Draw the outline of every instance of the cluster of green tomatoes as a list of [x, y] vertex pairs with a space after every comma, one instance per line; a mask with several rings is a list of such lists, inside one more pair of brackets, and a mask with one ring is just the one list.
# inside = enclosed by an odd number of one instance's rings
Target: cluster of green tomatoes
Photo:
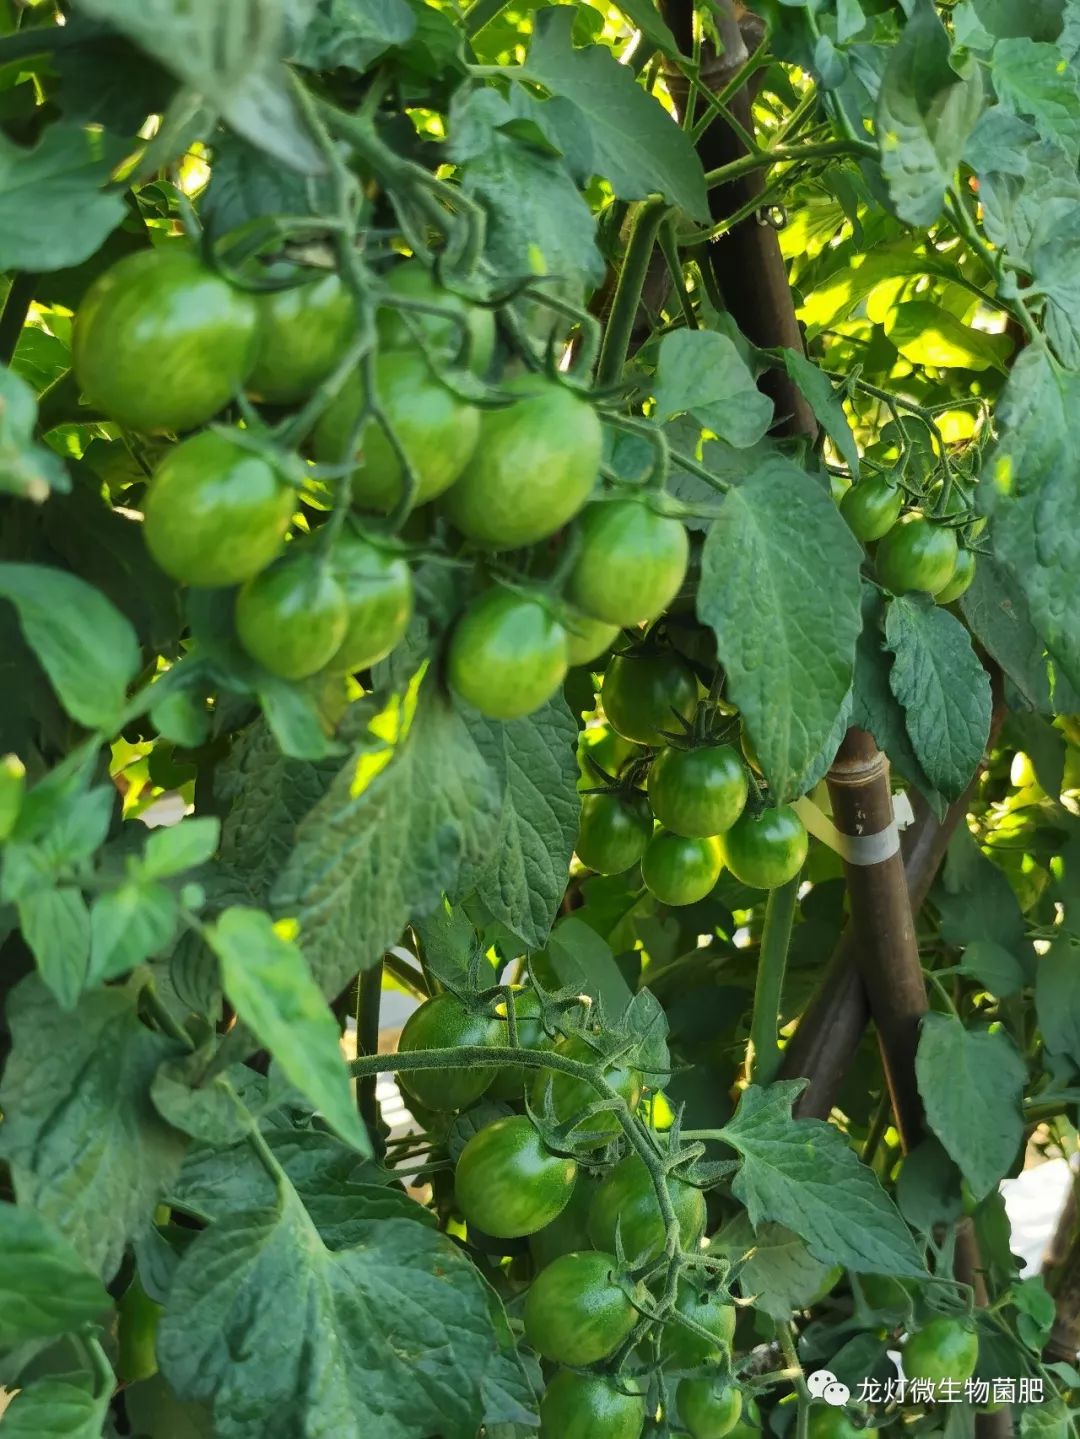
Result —
[[[235, 630], [240, 643], [262, 667], [288, 680], [366, 668], [392, 651], [405, 632], [414, 604], [409, 545], [389, 533], [383, 517], [430, 506], [482, 558], [538, 545], [573, 523], [559, 592], [505, 570], [482, 581], [453, 628], [444, 658], [449, 684], [462, 698], [490, 717], [509, 720], [533, 712], [557, 691], [570, 665], [587, 662], [609, 647], [620, 627], [644, 624], [662, 612], [683, 582], [689, 551], [686, 529], [645, 494], [599, 490], [603, 426], [590, 400], [556, 372], [510, 366], [488, 385], [497, 343], [494, 311], [447, 291], [417, 259], [403, 259], [379, 277], [373, 344], [361, 340], [360, 305], [336, 272], [273, 289], [241, 290], [180, 241], [125, 257], [90, 287], [75, 317], [72, 362], [82, 393], [106, 418], [129, 430], [180, 435], [151, 476], [144, 507], [146, 543], [158, 564], [181, 584], [235, 590]], [[296, 529], [299, 490], [311, 477], [347, 478], [352, 511], [347, 521]], [[248, 424], [209, 424], [238, 398], [247, 402]]]
[[917, 591], [932, 595], [938, 604], [947, 605], [961, 597], [973, 582], [976, 565], [975, 551], [959, 542], [956, 527], [915, 509], [904, 512], [904, 492], [881, 475], [860, 480], [843, 494], [839, 509], [856, 537], [865, 544], [875, 544], [873, 555], [876, 576], [883, 587], [897, 596]]

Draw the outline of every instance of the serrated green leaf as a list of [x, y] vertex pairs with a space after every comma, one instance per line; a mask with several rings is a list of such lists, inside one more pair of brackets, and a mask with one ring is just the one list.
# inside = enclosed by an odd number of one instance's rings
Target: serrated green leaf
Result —
[[820, 754], [851, 688], [856, 642], [861, 626], [859, 568], [863, 554], [827, 493], [792, 463], [776, 456], [726, 496], [704, 544], [697, 604], [698, 617], [716, 632], [719, 658], [728, 676], [728, 697], [741, 711], [776, 799], [792, 797], [794, 782]]
[[890, 309], [885, 325], [886, 334], [902, 355], [914, 364], [945, 368], [962, 368], [981, 371], [991, 368], [1005, 371], [1005, 363], [1014, 348], [1008, 335], [989, 333], [966, 324], [942, 306], [926, 300], [909, 300]]
[[74, 887], [63, 886], [59, 888], [39, 890], [20, 900], [17, 907], [22, 934], [35, 959], [42, 979], [63, 1009], [72, 1011], [86, 983], [91, 941], [90, 915], [81, 892]]
[[293, 1085], [303, 1093], [340, 1137], [363, 1154], [371, 1154], [370, 1141], [356, 1110], [341, 1049], [338, 1026], [311, 974], [299, 948], [276, 932], [269, 917], [263, 911], [234, 907], [227, 909], [205, 935], [220, 960], [223, 990], [239, 1017], [271, 1053]]
[[842, 1134], [828, 1123], [812, 1119], [793, 1120], [790, 1110], [805, 1081], [784, 1081], [764, 1089], [753, 1085], [743, 1091], [734, 1119], [723, 1129], [724, 1140], [738, 1151], [743, 1159], [731, 1189], [745, 1206], [755, 1230], [766, 1220], [781, 1224], [804, 1239], [812, 1255], [824, 1264], [841, 1264], [857, 1272], [919, 1277], [926, 1272], [911, 1234], [872, 1170], [860, 1162]]
[[977, 1202], [990, 1192], [1011, 1166], [1024, 1139], [1022, 1099], [1027, 1075], [1026, 1065], [1004, 1031], [967, 1030], [956, 1016], [931, 1012], [923, 1018], [916, 1058], [916, 1078], [929, 1125], [964, 1175]]
[[112, 1303], [98, 1276], [88, 1269], [73, 1248], [44, 1218], [30, 1210], [7, 1203], [0, 1203], [0, 1349], [12, 1348], [26, 1340], [63, 1334], [99, 1319]]
[[840, 398], [828, 376], [800, 352], [790, 349], [783, 349], [784, 361], [787, 372], [809, 403], [818, 422], [833, 441], [842, 457], [846, 462], [854, 478], [858, 478], [860, 473], [858, 449]]
[[344, 67], [362, 73], [389, 48], [407, 43], [416, 31], [416, 18], [406, 0], [318, 0], [292, 59], [298, 64], [316, 70], [332, 70]]
[[737, 449], [749, 448], [764, 436], [773, 420], [773, 402], [758, 389], [753, 376], [730, 337], [712, 332], [677, 329], [664, 336], [660, 343], [655, 386], [657, 419], [664, 423], [679, 414], [689, 413], [703, 426]]
[[994, 48], [991, 64], [993, 82], [1000, 103], [1018, 116], [1030, 119], [1042, 137], [1059, 145], [1075, 163], [1080, 145], [1080, 89], [1075, 70], [1055, 44], [1040, 42], [1022, 36], [1000, 40]]
[[756, 1234], [746, 1213], [739, 1213], [710, 1241], [709, 1252], [725, 1256], [737, 1266], [739, 1292], [753, 1303], [753, 1307], [782, 1322], [790, 1320], [794, 1313], [808, 1306], [820, 1292], [833, 1266], [811, 1256], [804, 1240], [782, 1225], [768, 1222], [761, 1224]]
[[885, 642], [895, 659], [888, 678], [893, 694], [904, 709], [908, 733], [920, 764], [932, 784], [947, 798], [956, 799], [970, 782], [988, 741], [992, 703], [989, 677], [974, 652], [968, 633], [955, 617], [925, 597], [906, 596], [892, 600], [886, 613]]
[[1021, 589], [1001, 561], [991, 554], [980, 554], [971, 586], [959, 601], [960, 610], [972, 633], [1036, 711], [1047, 712], [1052, 707], [1050, 677], [1042, 644], [1031, 623], [1027, 601]]
[[119, 188], [106, 189], [113, 169], [123, 160], [128, 150], [123, 141], [102, 131], [61, 122], [46, 126], [36, 147], [28, 150], [0, 136], [0, 270], [54, 271], [86, 261], [121, 222], [126, 212]]
[[87, 986], [99, 985], [124, 974], [165, 949], [173, 938], [178, 914], [177, 900], [170, 890], [159, 884], [131, 881], [95, 899], [90, 914], [90, 958]]

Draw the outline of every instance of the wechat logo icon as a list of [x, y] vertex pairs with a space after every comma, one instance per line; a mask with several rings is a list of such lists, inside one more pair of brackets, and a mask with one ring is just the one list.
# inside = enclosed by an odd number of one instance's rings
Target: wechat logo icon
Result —
[[813, 1372], [807, 1379], [807, 1387], [813, 1398], [822, 1400], [833, 1407], [843, 1407], [851, 1397], [848, 1386], [839, 1381], [831, 1371], [821, 1369]]

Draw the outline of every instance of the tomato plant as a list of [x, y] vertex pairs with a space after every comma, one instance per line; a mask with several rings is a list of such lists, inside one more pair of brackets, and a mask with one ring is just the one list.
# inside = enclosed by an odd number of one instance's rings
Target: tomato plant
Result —
[[723, 835], [722, 848], [724, 861], [738, 880], [755, 888], [774, 889], [794, 878], [802, 867], [808, 851], [808, 837], [802, 821], [792, 808], [786, 806], [754, 814], [747, 812]]
[[547, 1385], [540, 1408], [541, 1434], [546, 1439], [639, 1439], [645, 1421], [645, 1403], [640, 1394], [625, 1390], [609, 1378], [583, 1375], [569, 1370], [562, 1370]]
[[471, 604], [452, 634], [448, 654], [448, 675], [451, 686], [461, 698], [489, 716], [506, 720], [529, 714], [549, 699], [561, 683], [567, 668], [566, 633], [540, 600], [525, 597], [494, 587]]
[[581, 862], [600, 874], [612, 875], [621, 873], [640, 861], [652, 835], [653, 825], [648, 803], [640, 796], [598, 792], [583, 799], [576, 849]]
[[345, 593], [331, 573], [313, 556], [305, 555], [298, 558], [289, 557], [248, 580], [238, 593], [235, 614], [237, 636], [248, 654], [273, 673], [288, 679], [302, 679], [324, 668], [339, 653], [348, 625], [348, 609]]
[[634, 1304], [620, 1281], [613, 1255], [589, 1251], [562, 1255], [541, 1272], [531, 1286], [526, 1297], [523, 1315], [528, 1341], [542, 1357], [565, 1365], [582, 1366], [593, 1364], [610, 1356], [634, 1330], [636, 1312]]
[[674, 1369], [691, 1369], [717, 1359], [730, 1348], [735, 1334], [736, 1310], [718, 1291], [700, 1287], [684, 1280], [679, 1287], [673, 1314], [684, 1316], [712, 1336], [711, 1340], [676, 1321], [665, 1327], [662, 1339], [662, 1357]]
[[551, 1223], [569, 1202], [578, 1170], [574, 1161], [554, 1154], [545, 1148], [530, 1120], [521, 1114], [497, 1121], [477, 1132], [467, 1143], [454, 1170], [457, 1200], [467, 1221], [494, 1237], [505, 1238], [529, 1235]]
[[680, 1381], [677, 1393], [677, 1404], [679, 1416], [692, 1439], [724, 1439], [738, 1422], [742, 1409], [742, 1393], [733, 1385], [709, 1378], [688, 1378]]
[[880, 477], [872, 480], [864, 480], [847, 491], [841, 499], [840, 510], [856, 538], [866, 543], [879, 539], [892, 529], [899, 517], [903, 506], [903, 492]]
[[616, 626], [633, 626], [651, 621], [665, 610], [678, 591], [686, 571], [689, 549], [686, 529], [678, 520], [657, 514], [645, 504], [632, 499], [588, 506], [581, 516], [577, 555], [568, 586], [570, 597], [586, 615]]
[[[617, 1232], [626, 1257], [632, 1262], [639, 1262], [660, 1252], [664, 1247], [666, 1231], [652, 1177], [644, 1161], [638, 1155], [628, 1155], [602, 1181], [593, 1199], [588, 1220], [589, 1236], [594, 1248], [615, 1253]], [[691, 1248], [703, 1232], [706, 1221], [706, 1206], [702, 1191], [672, 1176], [668, 1189], [682, 1245]]]
[[730, 745], [710, 745], [688, 750], [669, 748], [658, 753], [649, 771], [648, 783], [649, 802], [653, 812], [662, 825], [676, 834], [692, 838], [706, 838], [730, 829], [743, 811], [748, 792], [745, 770], [735, 750]]
[[[411, 1014], [401, 1032], [399, 1048], [404, 1054], [412, 1050], [441, 1049], [447, 1050], [493, 1044], [501, 1031], [494, 1016], [472, 1011], [454, 994], [444, 993], [430, 998]], [[455, 1065], [444, 1070], [408, 1072], [402, 1079], [403, 1086], [422, 1104], [434, 1110], [453, 1110], [462, 1108], [477, 1099], [488, 1087], [495, 1075], [494, 1069], [473, 1066]]]
[[958, 554], [955, 533], [950, 529], [937, 525], [922, 515], [911, 514], [891, 529], [878, 545], [875, 562], [879, 580], [894, 593], [900, 595], [913, 591], [921, 591], [935, 594], [950, 584], [956, 567]]
[[947, 1385], [961, 1386], [974, 1374], [979, 1354], [979, 1339], [972, 1325], [960, 1319], [936, 1317], [914, 1331], [907, 1339], [903, 1352], [905, 1374], [911, 1380], [926, 1381], [935, 1395], [944, 1395]]
[[698, 683], [688, 664], [677, 655], [660, 653], [653, 655], [622, 654], [613, 657], [605, 672], [601, 693], [604, 712], [612, 727], [626, 739], [645, 745], [661, 746], [669, 734], [681, 732], [681, 722], [693, 717], [698, 701]]

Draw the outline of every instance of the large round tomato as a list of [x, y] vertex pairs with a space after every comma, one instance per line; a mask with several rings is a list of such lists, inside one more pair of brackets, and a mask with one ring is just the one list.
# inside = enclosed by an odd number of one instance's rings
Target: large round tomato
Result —
[[676, 1394], [676, 1406], [681, 1421], [693, 1439], [724, 1439], [738, 1422], [742, 1409], [742, 1395], [740, 1389], [725, 1381], [707, 1377], [682, 1379], [679, 1384]]
[[875, 558], [877, 576], [882, 585], [894, 594], [901, 595], [914, 591], [936, 594], [949, 584], [956, 567], [958, 551], [955, 531], [917, 514], [908, 514], [879, 541]]
[[808, 1416], [808, 1439], [876, 1439], [878, 1431], [874, 1428], [859, 1429], [842, 1407], [835, 1407], [825, 1402], [811, 1404]]
[[[643, 1160], [635, 1153], [622, 1160], [603, 1180], [593, 1200], [588, 1223], [590, 1241], [598, 1249], [615, 1253], [616, 1227], [619, 1231], [625, 1257], [633, 1265], [663, 1252], [666, 1236], [661, 1211], [652, 1178]], [[679, 1229], [682, 1246], [688, 1249], [695, 1244], [704, 1230], [706, 1219], [706, 1205], [703, 1191], [671, 1174], [666, 1183]]]
[[659, 752], [649, 769], [648, 794], [653, 813], [664, 827], [678, 835], [700, 838], [716, 835], [729, 829], [743, 812], [748, 794], [748, 781], [743, 763], [732, 746], [714, 744], [687, 750], [667, 748]]
[[245, 582], [236, 599], [235, 618], [237, 635], [248, 654], [270, 672], [291, 680], [300, 680], [322, 669], [338, 650], [345, 634], [348, 620], [345, 594], [319, 556], [308, 553], [286, 558]]
[[714, 1337], [711, 1343], [670, 1317], [665, 1325], [661, 1340], [661, 1357], [674, 1369], [692, 1369], [718, 1360], [722, 1353], [730, 1348], [734, 1335], [737, 1310], [718, 1291], [703, 1284], [699, 1286], [685, 1278], [679, 1282], [674, 1313], [687, 1317]]
[[568, 580], [568, 597], [585, 613], [613, 625], [630, 626], [649, 622], [665, 610], [680, 588], [687, 567], [689, 546], [686, 530], [679, 520], [657, 514], [645, 499], [629, 498], [590, 504], [580, 518], [577, 556]]
[[571, 1198], [578, 1169], [573, 1159], [556, 1155], [544, 1145], [530, 1119], [524, 1115], [514, 1115], [483, 1127], [469, 1139], [458, 1160], [455, 1173], [456, 1197], [465, 1221], [497, 1239], [531, 1235], [553, 1221]]
[[847, 491], [840, 502], [840, 511], [855, 536], [864, 543], [879, 539], [891, 529], [899, 517], [903, 504], [903, 495], [899, 488], [890, 485], [882, 478], [877, 477], [861, 481]]
[[590, 662], [609, 648], [619, 633], [618, 626], [606, 624], [576, 611], [566, 616], [568, 658], [571, 665], [581, 665]]
[[535, 1278], [526, 1296], [523, 1313], [526, 1340], [543, 1358], [577, 1367], [592, 1365], [610, 1356], [626, 1340], [638, 1321], [638, 1311], [616, 1279], [617, 1261], [609, 1254], [587, 1251], [570, 1253], [555, 1260]]
[[259, 343], [254, 367], [247, 379], [247, 389], [256, 398], [273, 404], [290, 404], [304, 399], [331, 373], [343, 357], [358, 327], [355, 299], [336, 273], [329, 273], [293, 287], [263, 292], [255, 297], [259, 315]]
[[415, 260], [407, 260], [395, 266], [384, 279], [391, 296], [423, 306], [433, 306], [447, 313], [440, 315], [427, 310], [398, 307], [386, 302], [377, 312], [377, 331], [381, 349], [417, 349], [417, 341], [409, 323], [415, 326], [431, 349], [453, 360], [458, 356], [467, 336], [469, 367], [480, 375], [489, 369], [494, 348], [495, 326], [493, 311], [471, 303], [440, 285], [429, 270]]
[[945, 587], [936, 592], [934, 597], [939, 606], [951, 603], [960, 597], [970, 588], [975, 576], [976, 560], [974, 551], [965, 547], [959, 547], [953, 574]]
[[[556, 1041], [545, 1031], [542, 1021], [542, 1004], [535, 989], [515, 985], [512, 997], [517, 1043], [521, 1048], [534, 1051], [552, 1048]], [[510, 1064], [498, 1069], [488, 1092], [490, 1098], [508, 1100], [520, 1100], [529, 1076], [537, 1071], [520, 1064]], [[495, 1006], [495, 1015], [500, 1027], [499, 1045], [510, 1044], [505, 1001], [501, 1000]]]
[[601, 456], [602, 437], [600, 421], [589, 402], [558, 382], [532, 373], [510, 381], [506, 389], [522, 397], [504, 408], [484, 412], [475, 455], [460, 479], [447, 493], [443, 502], [448, 517], [468, 539], [492, 549], [514, 549], [546, 538], [566, 524], [584, 504], [597, 477]]
[[582, 863], [599, 874], [612, 875], [621, 873], [640, 861], [651, 836], [653, 827], [649, 806], [643, 796], [608, 793], [596, 793], [583, 798], [576, 851]]
[[808, 848], [808, 836], [804, 825], [794, 809], [786, 805], [753, 814], [746, 811], [722, 838], [722, 852], [729, 869], [740, 882], [753, 888], [774, 889], [794, 878], [802, 867]]
[[672, 906], [693, 904], [706, 897], [714, 887], [722, 870], [723, 856], [718, 837], [689, 838], [661, 830], [652, 836], [642, 861], [642, 876], [647, 888], [662, 903]]
[[[422, 504], [443, 493], [456, 480], [472, 456], [480, 430], [480, 411], [454, 394], [434, 376], [422, 354], [404, 351], [381, 353], [375, 361], [375, 379], [380, 405], [413, 469], [416, 485], [413, 506]], [[355, 441], [354, 460], [358, 463], [351, 480], [354, 499], [361, 508], [389, 512], [402, 497], [403, 469], [388, 433], [377, 419], [369, 416]], [[357, 371], [322, 414], [312, 434], [312, 451], [317, 462], [327, 465], [342, 465], [364, 407], [366, 392], [361, 372]]]
[[220, 587], [238, 584], [263, 570], [279, 553], [297, 504], [296, 494], [268, 458], [220, 431], [208, 430], [186, 440], [166, 453], [151, 482], [144, 505], [144, 537], [154, 559], [173, 578], [195, 586]]
[[413, 611], [413, 588], [410, 567], [404, 558], [364, 538], [352, 530], [345, 530], [335, 541], [330, 558], [331, 571], [344, 593], [347, 609], [347, 623], [343, 639], [331, 662], [331, 668], [337, 672], [349, 672], [370, 667], [392, 651], [405, 632]]
[[221, 410], [242, 387], [254, 364], [258, 343], [258, 313], [254, 298], [230, 285], [185, 248], [169, 246], [125, 256], [89, 287], [75, 317], [71, 353], [76, 378], [86, 399], [119, 424], [135, 430], [190, 430], [205, 423]]
[[[447, 1049], [497, 1045], [502, 1035], [497, 1021], [489, 1014], [468, 1009], [455, 995], [448, 992], [427, 999], [408, 1018], [399, 1037], [398, 1050], [402, 1053], [431, 1049]], [[403, 1070], [399, 1076], [399, 1083], [408, 1094], [428, 1109], [440, 1111], [461, 1109], [475, 1101], [489, 1086], [496, 1070], [476, 1065], [425, 1070]]]
[[628, 1392], [629, 1382], [624, 1380], [622, 1385], [607, 1376], [582, 1374], [562, 1369], [554, 1377], [545, 1390], [540, 1403], [540, 1439], [639, 1439], [645, 1421], [645, 1401], [640, 1393]]
[[508, 720], [528, 715], [546, 702], [560, 686], [567, 670], [566, 633], [544, 604], [506, 589], [491, 588], [472, 602], [452, 633], [448, 649], [447, 672], [450, 685], [462, 699], [489, 718]]
[[[530, 1103], [538, 1113], [543, 1112], [546, 1096], [549, 1092], [555, 1116], [559, 1122], [566, 1122], [587, 1107], [598, 1102], [602, 1097], [589, 1082], [562, 1072], [540, 1069], [535, 1072], [530, 1091]], [[603, 1068], [603, 1078], [631, 1108], [635, 1108], [641, 1097], [642, 1081], [640, 1073], [621, 1062]], [[602, 1111], [582, 1121], [572, 1133], [575, 1144], [582, 1145], [586, 1135], [594, 1136], [594, 1148], [607, 1143], [621, 1128], [616, 1114], [611, 1111]], [[585, 1064], [598, 1065], [602, 1063], [601, 1058], [584, 1036], [576, 1034], [562, 1039], [554, 1047], [554, 1053]]]
[[910, 1335], [902, 1351], [904, 1373], [909, 1385], [913, 1380], [929, 1381], [937, 1394], [939, 1386], [950, 1383], [962, 1386], [974, 1374], [978, 1358], [979, 1345], [977, 1333], [968, 1321], [941, 1316], [933, 1319]]
[[688, 664], [675, 653], [616, 655], [608, 664], [601, 690], [603, 708], [611, 726], [626, 738], [641, 744], [659, 746], [665, 743], [665, 734], [684, 732], [679, 717], [690, 720], [697, 708], [698, 692], [697, 679]]

